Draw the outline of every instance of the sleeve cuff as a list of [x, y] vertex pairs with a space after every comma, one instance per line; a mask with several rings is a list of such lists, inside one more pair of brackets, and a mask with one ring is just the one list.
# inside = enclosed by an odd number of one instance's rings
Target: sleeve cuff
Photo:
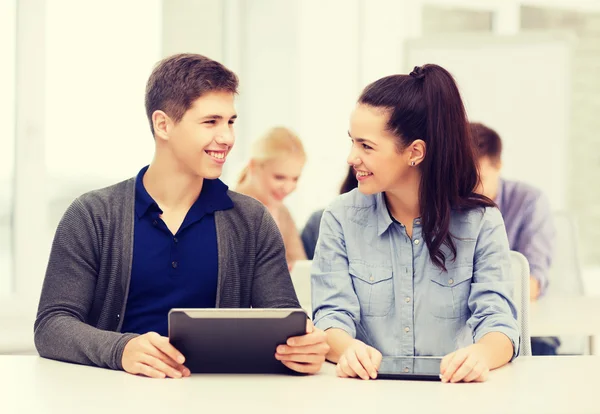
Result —
[[343, 330], [349, 334], [352, 338], [356, 338], [356, 329], [354, 321], [350, 317], [346, 315], [330, 315], [320, 318], [318, 317], [315, 322], [315, 326], [323, 331], [333, 328], [337, 328]]

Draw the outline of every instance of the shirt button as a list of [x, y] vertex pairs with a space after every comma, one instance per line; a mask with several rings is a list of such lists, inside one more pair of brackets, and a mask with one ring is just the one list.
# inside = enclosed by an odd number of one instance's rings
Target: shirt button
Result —
[[415, 241], [414, 239], [414, 244], [417, 245], [421, 242], [419, 241], [421, 240], [417, 239]]
[[172, 267], [175, 268], [179, 267], [178, 266], [178, 262], [177, 261], [173, 261], [172, 263]]
[[418, 225], [422, 224], [421, 223], [421, 221], [420, 220], [416, 220], [415, 224]]
[[117, 322], [120, 318], [120, 314], [117, 314], [116, 316]]
[[406, 333], [410, 332], [410, 328], [409, 327], [405, 327], [405, 329], [404, 329]]
[[454, 281], [453, 279], [449, 279], [448, 283], [451, 285], [455, 282]]
[[408, 373], [409, 372], [409, 368], [407, 367], [405, 367], [404, 370], [405, 373]]
[[406, 303], [410, 303], [411, 300], [410, 297], [406, 297], [405, 300]]
[[372, 281], [374, 281], [375, 280], [373, 276], [370, 276], [369, 280]]
[[178, 240], [175, 236], [173, 240], [175, 243], [178, 243]]

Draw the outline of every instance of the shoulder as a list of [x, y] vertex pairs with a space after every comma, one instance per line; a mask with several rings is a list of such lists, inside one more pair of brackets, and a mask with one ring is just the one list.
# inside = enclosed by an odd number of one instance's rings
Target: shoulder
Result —
[[318, 225], [320, 222], [322, 217], [325, 210], [323, 209], [319, 209], [321, 210], [314, 211], [310, 216], [307, 222], [306, 226], [314, 225]]
[[224, 210], [223, 213], [229, 216], [235, 216], [244, 219], [244, 221], [261, 220], [267, 210], [265, 206], [259, 201], [251, 197], [232, 190], [228, 190], [227, 194], [233, 202], [234, 206], [232, 209]]
[[366, 195], [362, 193], [356, 188], [351, 191], [341, 195], [337, 196], [325, 211], [331, 213], [336, 216], [347, 214], [349, 212], [356, 213], [361, 211], [368, 212], [375, 209], [380, 201], [376, 194], [372, 195]]
[[452, 210], [450, 224], [450, 231], [455, 237], [469, 239], [477, 239], [479, 234], [486, 230], [493, 229], [499, 226], [504, 226], [504, 221], [501, 213], [499, 209], [495, 207], [481, 207], [463, 211]]
[[511, 180], [502, 179], [501, 184], [502, 185], [503, 197], [508, 203], [513, 204], [522, 203], [520, 204], [534, 202], [543, 197], [543, 194], [541, 190], [534, 186], [524, 182]]
[[77, 206], [92, 215], [96, 215], [109, 210], [109, 209], [122, 206], [125, 200], [129, 199], [134, 200], [135, 178], [131, 178], [129, 179], [107, 187], [90, 191], [81, 195], [73, 202], [72, 206]]

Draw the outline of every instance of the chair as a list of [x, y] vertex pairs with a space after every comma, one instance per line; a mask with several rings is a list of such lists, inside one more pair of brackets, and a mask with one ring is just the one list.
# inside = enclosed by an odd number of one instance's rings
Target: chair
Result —
[[[583, 296], [585, 292], [583, 280], [583, 274], [579, 252], [579, 243], [578, 230], [575, 221], [570, 213], [563, 211], [558, 211], [553, 213], [553, 220], [556, 232], [556, 244], [549, 274], [549, 283], [546, 296], [563, 297], [572, 297]], [[559, 338], [561, 344], [557, 351], [558, 354], [583, 354], [587, 351], [592, 352], [588, 348], [585, 337], [577, 336], [564, 336]]]
[[300, 260], [295, 262], [291, 272], [291, 276], [293, 284], [301, 306], [308, 314], [312, 318], [311, 284], [311, 274], [312, 260]]
[[529, 335], [529, 303], [530, 299], [529, 284], [530, 271], [529, 264], [525, 256], [520, 253], [515, 251], [510, 251], [511, 270], [515, 278], [515, 294], [514, 299], [517, 310], [517, 319], [520, 331], [521, 339], [520, 350], [520, 356], [532, 356], [530, 333]]

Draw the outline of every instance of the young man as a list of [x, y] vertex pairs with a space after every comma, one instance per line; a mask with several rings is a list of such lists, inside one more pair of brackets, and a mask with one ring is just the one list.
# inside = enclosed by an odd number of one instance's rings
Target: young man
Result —
[[[147, 83], [146, 110], [155, 142], [155, 156], [150, 165], [142, 169], [136, 177], [109, 187], [82, 195], [69, 207], [57, 229], [48, 265], [35, 324], [35, 344], [40, 355], [49, 358], [115, 369], [158, 378], [190, 376], [183, 355], [170, 344], [167, 335], [167, 314], [174, 307], [201, 308], [300, 308], [286, 265], [283, 241], [273, 219], [259, 201], [230, 191], [218, 178], [235, 140], [233, 126], [236, 117], [234, 99], [238, 85], [237, 76], [219, 63], [200, 55], [183, 54], [166, 58], [156, 66]], [[307, 335], [291, 339], [279, 348], [274, 356], [294, 371], [314, 374], [320, 369], [328, 349], [324, 333], [307, 321]]]
[[[498, 134], [490, 128], [480, 123], [471, 123], [470, 128], [478, 154], [479, 167], [481, 182], [478, 192], [485, 195], [495, 201], [502, 214], [508, 236], [510, 249], [521, 253], [529, 260], [530, 270], [530, 299], [534, 301], [544, 294], [548, 284], [548, 274], [551, 264], [555, 241], [555, 231], [549, 203], [540, 190], [521, 182], [508, 180], [501, 178], [501, 166], [502, 141]], [[559, 344], [557, 338], [532, 338], [532, 350], [535, 355], [554, 355]]]

